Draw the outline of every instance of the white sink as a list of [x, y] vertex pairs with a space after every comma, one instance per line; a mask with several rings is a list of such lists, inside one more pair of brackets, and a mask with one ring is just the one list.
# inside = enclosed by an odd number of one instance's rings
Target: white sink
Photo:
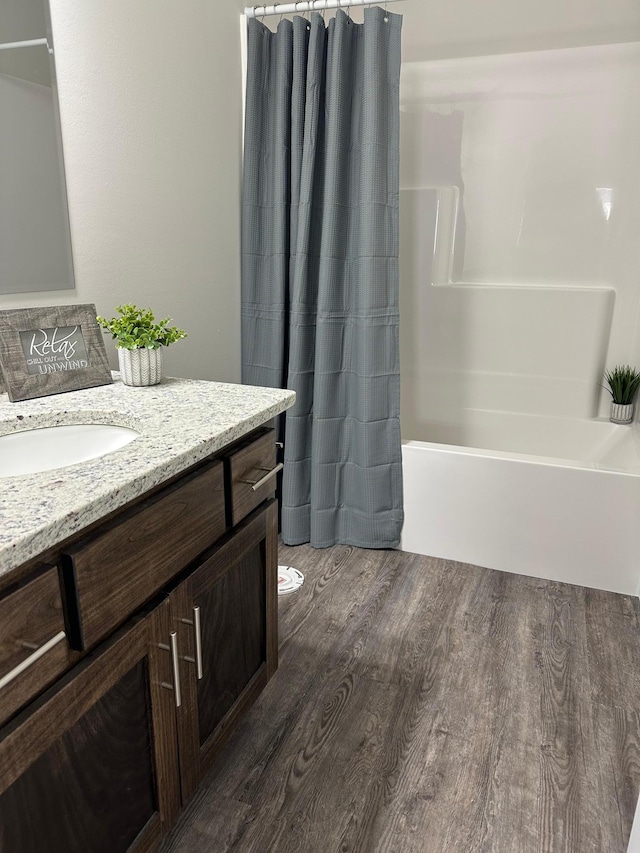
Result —
[[125, 446], [136, 439], [141, 434], [133, 429], [105, 424], [79, 424], [37, 428], [16, 432], [0, 436], [0, 478], [29, 474], [53, 470], [106, 455]]

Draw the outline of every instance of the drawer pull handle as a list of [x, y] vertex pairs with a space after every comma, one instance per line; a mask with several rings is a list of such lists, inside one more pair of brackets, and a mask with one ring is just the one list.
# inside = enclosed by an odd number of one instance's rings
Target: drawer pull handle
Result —
[[243, 482], [250, 484], [253, 492], [257, 491], [285, 467], [283, 463], [278, 463], [273, 469], [267, 469], [261, 468], [258, 470], [265, 470], [268, 472], [257, 481], [249, 480], [240, 480]]
[[192, 625], [194, 628], [195, 643], [196, 657], [184, 656], [182, 660], [196, 664], [197, 679], [200, 680], [203, 678], [203, 663], [202, 644], [201, 621], [200, 606], [193, 606], [193, 620], [184, 618], [179, 621], [185, 624]]
[[65, 631], [61, 631], [41, 646], [36, 648], [36, 650], [12, 670], [0, 679], [0, 690], [16, 678], [59, 643], [66, 639]]
[[175, 694], [175, 704], [178, 709], [181, 705], [181, 693], [179, 669], [179, 657], [177, 632], [173, 631], [170, 634], [170, 645], [162, 644], [158, 644], [159, 648], [171, 652], [173, 676], [174, 684], [172, 685], [165, 682], [160, 683], [162, 688], [174, 690]]

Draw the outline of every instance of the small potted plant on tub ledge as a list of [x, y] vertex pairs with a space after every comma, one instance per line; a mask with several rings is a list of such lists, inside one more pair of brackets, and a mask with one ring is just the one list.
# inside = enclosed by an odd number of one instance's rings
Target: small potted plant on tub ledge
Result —
[[612, 399], [610, 413], [610, 421], [617, 424], [629, 424], [633, 421], [635, 396], [640, 386], [640, 372], [628, 365], [616, 367], [604, 374]]
[[107, 320], [103, 317], [97, 316], [98, 324], [111, 334], [116, 343], [120, 371], [122, 380], [125, 384], [133, 386], [150, 386], [160, 383], [162, 376], [162, 348], [180, 340], [187, 336], [185, 331], [174, 326], [168, 326], [172, 319], [166, 318], [156, 322], [154, 314], [150, 309], [140, 309], [136, 305], [127, 304], [116, 307], [119, 316]]

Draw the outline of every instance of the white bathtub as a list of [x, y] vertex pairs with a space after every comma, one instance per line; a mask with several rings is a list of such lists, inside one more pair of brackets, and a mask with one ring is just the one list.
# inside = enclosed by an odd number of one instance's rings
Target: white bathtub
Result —
[[405, 520], [401, 544], [402, 550], [563, 582], [637, 595], [640, 576], [640, 423], [621, 427], [602, 420], [585, 420], [475, 411], [469, 413], [464, 426], [433, 424], [425, 428], [429, 441], [403, 441]]

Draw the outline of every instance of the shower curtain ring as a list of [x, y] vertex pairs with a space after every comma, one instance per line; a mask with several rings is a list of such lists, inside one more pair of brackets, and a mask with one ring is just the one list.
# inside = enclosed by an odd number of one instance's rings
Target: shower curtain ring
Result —
[[[294, 7], [295, 5], [295, 10], [294, 14], [298, 14], [297, 9], [297, 7], [299, 3], [303, 3], [303, 4], [307, 1], [305, 0], [295, 0]], [[306, 22], [305, 13], [308, 10], [303, 10], [302, 15], [302, 17]], [[307, 22], [307, 30], [311, 29], [310, 28], [310, 27]]]

